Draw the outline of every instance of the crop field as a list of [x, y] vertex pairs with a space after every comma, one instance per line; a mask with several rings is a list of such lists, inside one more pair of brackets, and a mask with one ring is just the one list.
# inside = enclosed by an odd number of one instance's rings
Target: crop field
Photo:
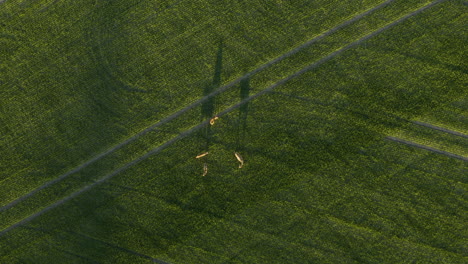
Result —
[[467, 2], [460, 0], [419, 0], [187, 1], [118, 0], [108, 1], [0, 0], [0, 263], [454, 263], [467, 263], [468, 109], [466, 43]]
[[[200, 10], [200, 14], [208, 17], [196, 18], [194, 14], [182, 20], [194, 8], [179, 1], [152, 6], [143, 1], [132, 4], [128, 1], [122, 1], [121, 6], [117, 3], [107, 6], [102, 3], [97, 7], [89, 3], [81, 5], [88, 10], [78, 14], [68, 30], [57, 29], [61, 34], [50, 36], [41, 33], [50, 31], [52, 17], [43, 13], [54, 11], [68, 20], [73, 20], [68, 13], [62, 14], [68, 8], [35, 2], [35, 6], [27, 8], [21, 5], [23, 12], [31, 12], [22, 23], [18, 22], [19, 17], [12, 15], [7, 5], [4, 17], [12, 17], [3, 37], [6, 62], [1, 69], [9, 69], [3, 78], [2, 114], [6, 146], [1, 180], [8, 179], [5, 185], [10, 186], [20, 185], [22, 190], [28, 192], [42, 183], [54, 178], [56, 174], [66, 172], [112, 146], [116, 142], [120, 142], [196, 100], [201, 96], [201, 88], [211, 81], [214, 59], [219, 39], [225, 39], [223, 78], [226, 83], [289, 49], [296, 43], [301, 43], [323, 31], [307, 24], [320, 6], [332, 5], [332, 0], [291, 6], [290, 15], [303, 21], [281, 22], [285, 28], [270, 28], [280, 15], [273, 12], [271, 18], [250, 14], [254, 10], [258, 12], [260, 3], [254, 3], [250, 6], [230, 8], [232, 19], [226, 16], [225, 6], [203, 5], [207, 10]], [[333, 26], [374, 5], [373, 3], [343, 7], [340, 15], [322, 17], [323, 22]], [[238, 42], [227, 38], [236, 36], [229, 31], [236, 31], [240, 39], [255, 38], [264, 42], [255, 44], [262, 54], [242, 53], [242, 49], [233, 46]], [[105, 11], [122, 20], [122, 26], [110, 25], [108, 21], [96, 21], [96, 17], [105, 17]], [[166, 28], [175, 36], [169, 35], [158, 41], [155, 36], [163, 35], [151, 27]], [[20, 47], [23, 42], [48, 43], [39, 47], [43, 49]], [[15, 49], [19, 56], [33, 59], [17, 59], [25, 62], [19, 64], [9, 57], [15, 58]], [[209, 25], [194, 24], [191, 20], [212, 21]], [[129, 37], [123, 28], [134, 24]], [[33, 90], [34, 94], [23, 94], [27, 85]], [[236, 9], [250, 19], [245, 25], [245, 18], [236, 14]], [[130, 58], [116, 58], [111, 60], [112, 56], [129, 54]], [[187, 25], [179, 29], [171, 29], [168, 25]], [[286, 34], [293, 43], [285, 43], [285, 37], [276, 36]], [[120, 88], [128, 86], [139, 91], [132, 92]], [[134, 19], [127, 13], [132, 11], [140, 15]], [[268, 37], [258, 37], [262, 30], [267, 31]], [[69, 10], [81, 9], [69, 2]], [[235, 29], [219, 29], [217, 24]], [[27, 25], [33, 34], [25, 35]], [[121, 67], [116, 63], [122, 60], [126, 62]], [[34, 18], [43, 22], [40, 28]], [[44, 66], [34, 60], [44, 61]], [[54, 43], [62, 44], [55, 49]], [[293, 32], [294, 27], [302, 32]], [[272, 49], [264, 49], [271, 44]], [[111, 75], [121, 76], [112, 79]], [[335, 1], [336, 7], [341, 1]], [[17, 143], [19, 137], [24, 140]], [[104, 54], [107, 49], [110, 54]], [[235, 18], [237, 23], [231, 22]]]

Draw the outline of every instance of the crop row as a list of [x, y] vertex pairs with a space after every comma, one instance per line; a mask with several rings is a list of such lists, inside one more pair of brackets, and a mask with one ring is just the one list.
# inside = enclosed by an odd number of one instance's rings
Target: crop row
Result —
[[468, 149], [468, 141], [462, 137], [457, 136], [449, 133], [440, 131], [431, 128], [414, 125], [407, 128], [401, 130], [395, 133], [391, 134], [391, 136], [399, 138], [403, 140], [407, 140], [412, 141], [416, 143], [421, 144], [458, 155], [464, 156], [468, 156], [467, 147]]
[[460, 100], [455, 100], [452, 104], [448, 104], [441, 107], [436, 108], [428, 114], [420, 117], [419, 120], [428, 123], [444, 128], [446, 128], [466, 135], [468, 132], [466, 129], [467, 117], [467, 108], [462, 106], [466, 103], [466, 97], [462, 92], [461, 94]]

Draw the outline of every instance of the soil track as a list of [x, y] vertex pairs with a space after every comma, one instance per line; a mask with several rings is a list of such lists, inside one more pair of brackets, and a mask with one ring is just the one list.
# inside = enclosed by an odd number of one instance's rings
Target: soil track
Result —
[[412, 146], [430, 151], [447, 156], [453, 158], [459, 159], [464, 161], [468, 161], [468, 157], [466, 157], [458, 155], [448, 152], [437, 149], [424, 145], [419, 144], [414, 142], [408, 141], [394, 137], [389, 137], [391, 136], [387, 137], [386, 138], [386, 139], [400, 143], [407, 145]]
[[468, 135], [464, 134], [463, 133], [451, 130], [441, 127], [426, 123], [417, 121], [413, 121], [412, 123], [422, 126], [430, 128], [436, 130], [444, 132], [458, 136], [465, 138], [468, 138]]

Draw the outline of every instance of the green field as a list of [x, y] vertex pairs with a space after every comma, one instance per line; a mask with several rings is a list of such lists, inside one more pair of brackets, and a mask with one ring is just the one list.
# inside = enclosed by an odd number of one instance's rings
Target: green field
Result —
[[[467, 2], [459, 0], [317, 1], [145, 1], [33, 1], [5, 0], [0, 5], [0, 263], [451, 263], [465, 263], [468, 256], [466, 244], [467, 201], [468, 119], [466, 45]], [[242, 154], [245, 164], [241, 169], [234, 153]], [[207, 121], [216, 114], [219, 118], [212, 127]], [[194, 157], [208, 150], [206, 157]]]

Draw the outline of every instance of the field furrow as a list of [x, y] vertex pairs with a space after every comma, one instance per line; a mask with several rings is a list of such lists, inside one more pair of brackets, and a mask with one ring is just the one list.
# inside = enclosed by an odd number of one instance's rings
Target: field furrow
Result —
[[427, 150], [432, 152], [448, 156], [453, 158], [460, 159], [466, 161], [468, 161], [468, 157], [458, 155], [448, 152], [437, 149], [424, 145], [401, 139], [393, 137], [387, 137], [389, 140], [404, 144]]
[[468, 135], [460, 132], [456, 131], [441, 127], [426, 123], [418, 121], [414, 121], [413, 123], [418, 125], [426, 127], [437, 130], [451, 134], [466, 138], [468, 138]]

